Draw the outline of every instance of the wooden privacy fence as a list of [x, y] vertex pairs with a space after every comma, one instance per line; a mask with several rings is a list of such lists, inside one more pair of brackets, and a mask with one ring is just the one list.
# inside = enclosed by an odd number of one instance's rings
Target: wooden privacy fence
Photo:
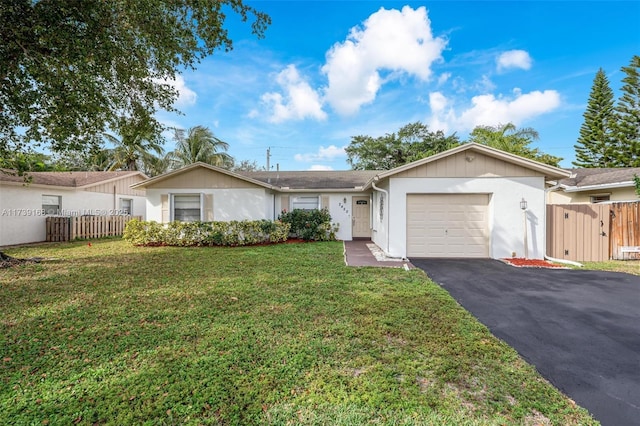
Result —
[[611, 259], [618, 260], [640, 258], [640, 202], [622, 202], [624, 203], [595, 204], [547, 205], [547, 255], [556, 258], [577, 261], [603, 261]]
[[51, 216], [46, 218], [46, 241], [50, 242], [67, 241], [71, 241], [80, 238], [99, 238], [109, 236], [118, 236], [123, 234], [126, 223], [132, 219], [141, 219], [141, 216], [75, 216], [69, 217]]
[[624, 203], [615, 203], [610, 205], [611, 209], [610, 213], [611, 217], [610, 246], [610, 258], [615, 260], [634, 259], [640, 258], [640, 202], [628, 202]]
[[576, 204], [572, 205], [547, 205], [547, 224], [546, 228], [547, 236], [547, 254], [554, 258], [576, 261], [600, 261], [609, 260], [610, 205], [601, 204]]

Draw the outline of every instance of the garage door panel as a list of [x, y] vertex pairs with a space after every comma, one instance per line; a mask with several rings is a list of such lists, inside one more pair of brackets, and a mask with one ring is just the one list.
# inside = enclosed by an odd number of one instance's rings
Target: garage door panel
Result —
[[488, 194], [408, 194], [407, 199], [407, 255], [411, 257], [489, 257], [488, 202], [489, 198]]

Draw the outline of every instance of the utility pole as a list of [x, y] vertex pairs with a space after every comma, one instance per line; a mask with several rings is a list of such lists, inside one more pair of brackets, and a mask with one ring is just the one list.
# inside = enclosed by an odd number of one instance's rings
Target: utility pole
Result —
[[270, 147], [267, 148], [266, 157], [266, 167], [267, 171], [270, 171], [270, 158], [271, 154], [270, 151]]

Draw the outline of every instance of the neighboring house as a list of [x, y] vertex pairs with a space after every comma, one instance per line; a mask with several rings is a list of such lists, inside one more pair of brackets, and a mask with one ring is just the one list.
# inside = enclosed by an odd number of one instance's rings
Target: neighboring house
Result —
[[560, 187], [549, 193], [548, 204], [583, 204], [609, 202], [619, 202], [638, 201], [638, 196], [635, 191], [634, 175], [640, 176], [640, 168], [585, 168], [571, 170], [572, 176], [558, 181]]
[[46, 237], [45, 217], [53, 215], [60, 216], [111, 215], [127, 214], [145, 217], [145, 205], [144, 190], [129, 188], [134, 184], [146, 180], [147, 176], [138, 171], [100, 172], [30, 172], [31, 182], [26, 184], [24, 177], [11, 175], [0, 171], [0, 246], [44, 241]]
[[[339, 225], [338, 238], [344, 240], [359, 238], [371, 239], [390, 257], [480, 257], [501, 258], [524, 254], [525, 228], [528, 256], [541, 259], [545, 253], [545, 188], [548, 182], [570, 177], [570, 172], [484, 146], [472, 143], [387, 171], [232, 172], [201, 163], [197, 163], [135, 184], [133, 188], [146, 190], [147, 206], [147, 219], [165, 223], [174, 220], [230, 221], [237, 220], [276, 219], [282, 210], [328, 208], [334, 222]], [[527, 209], [521, 210], [521, 201], [526, 201]]]

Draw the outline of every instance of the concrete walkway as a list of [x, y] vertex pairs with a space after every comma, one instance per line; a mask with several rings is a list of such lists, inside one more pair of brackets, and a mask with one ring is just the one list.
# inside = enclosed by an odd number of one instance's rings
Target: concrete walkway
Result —
[[352, 266], [356, 267], [361, 266], [384, 267], [407, 268], [414, 268], [408, 260], [396, 259], [392, 259], [385, 256], [381, 249], [369, 240], [354, 240], [352, 241], [344, 241], [345, 262], [348, 266]]

